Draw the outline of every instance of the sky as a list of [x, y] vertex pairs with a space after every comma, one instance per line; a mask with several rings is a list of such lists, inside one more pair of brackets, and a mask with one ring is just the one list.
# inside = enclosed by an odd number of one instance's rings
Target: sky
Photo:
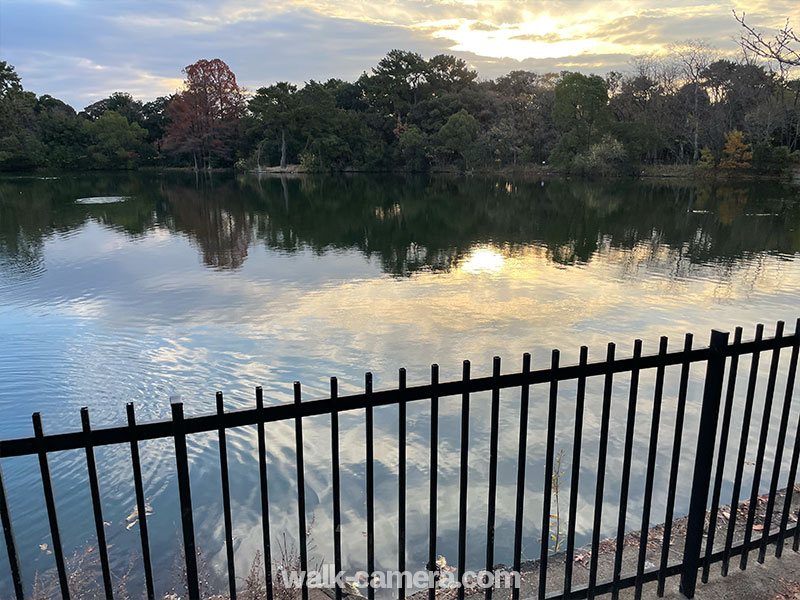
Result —
[[486, 80], [519, 68], [538, 72], [570, 70], [603, 74], [611, 70], [625, 70], [632, 56], [662, 51], [672, 42], [700, 38], [734, 56], [741, 28], [730, 11], [745, 12], [753, 26], [780, 27], [787, 17], [800, 21], [798, 0], [751, 0], [731, 3], [696, 0], [541, 0], [536, 2], [515, 0], [248, 0], [0, 0], [0, 59], [15, 65], [25, 89], [58, 97], [79, 109], [116, 91], [126, 91], [143, 101], [178, 90], [182, 82], [181, 68], [201, 58], [221, 58], [230, 65], [240, 83], [250, 90], [282, 80], [300, 84], [311, 79], [324, 80], [333, 77], [354, 80], [393, 48], [415, 51], [426, 57], [448, 52], [463, 59]]

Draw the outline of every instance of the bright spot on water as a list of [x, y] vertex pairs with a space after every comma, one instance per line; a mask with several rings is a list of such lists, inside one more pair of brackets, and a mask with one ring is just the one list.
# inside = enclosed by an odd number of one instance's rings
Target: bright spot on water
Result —
[[99, 204], [116, 203], [123, 202], [129, 199], [131, 196], [99, 196], [95, 197], [80, 198], [74, 201], [79, 204]]
[[481, 247], [473, 249], [461, 265], [461, 270], [472, 273], [485, 272], [494, 273], [499, 272], [504, 266], [505, 256], [489, 247]]

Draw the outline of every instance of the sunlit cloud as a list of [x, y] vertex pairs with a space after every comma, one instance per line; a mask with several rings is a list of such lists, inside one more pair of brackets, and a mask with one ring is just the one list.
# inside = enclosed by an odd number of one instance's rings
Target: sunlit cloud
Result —
[[575, 70], [603, 73], [610, 70], [624, 70], [634, 55], [663, 51], [671, 43], [690, 38], [701, 38], [721, 48], [722, 55], [736, 56], [740, 29], [730, 10], [747, 13], [748, 21], [759, 27], [778, 27], [798, 10], [793, 0], [753, 0], [733, 3], [697, 0], [677, 0], [666, 6], [653, 0], [614, 0], [600, 4], [586, 0], [547, 0], [535, 3], [512, 0], [390, 0], [380, 3], [363, 0], [245, 0], [153, 2], [143, 11], [140, 3], [126, 0], [111, 3], [94, 0], [5, 0], [0, 25], [0, 47], [4, 59], [17, 66], [25, 86], [39, 93], [49, 93], [78, 104], [98, 99], [112, 91], [127, 90], [144, 99], [176, 90], [181, 68], [200, 58], [220, 57], [230, 64], [242, 84], [252, 88], [282, 79], [296, 83], [332, 77], [355, 79], [394, 47], [431, 55], [448, 52], [462, 58], [486, 80], [516, 69], [543, 71]]

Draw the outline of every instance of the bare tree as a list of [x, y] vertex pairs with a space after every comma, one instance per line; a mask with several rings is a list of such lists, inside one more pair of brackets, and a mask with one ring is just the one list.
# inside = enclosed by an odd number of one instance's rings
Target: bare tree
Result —
[[676, 59], [684, 80], [693, 85], [693, 118], [694, 122], [693, 147], [693, 161], [697, 161], [699, 157], [699, 124], [700, 120], [699, 111], [699, 95], [702, 81], [706, 70], [716, 57], [716, 50], [707, 43], [701, 40], [687, 40], [670, 46], [670, 52]]
[[777, 63], [783, 76], [790, 68], [800, 66], [800, 39], [791, 27], [789, 18], [787, 18], [783, 28], [778, 30], [771, 40], [767, 35], [751, 26], [745, 22], [746, 13], [742, 12], [740, 17], [734, 9], [733, 13], [736, 20], [741, 24], [745, 31], [740, 40], [740, 44], [745, 56], [752, 55]]

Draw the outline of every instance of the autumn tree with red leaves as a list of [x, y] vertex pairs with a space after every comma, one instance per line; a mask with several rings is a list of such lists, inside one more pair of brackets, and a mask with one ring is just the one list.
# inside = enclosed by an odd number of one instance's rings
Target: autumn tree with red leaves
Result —
[[195, 169], [212, 169], [212, 158], [228, 164], [233, 161], [239, 118], [243, 115], [245, 104], [242, 90], [237, 84], [235, 75], [222, 59], [201, 60], [184, 68], [183, 72], [186, 76], [184, 90], [174, 95], [167, 108], [169, 123], [165, 133], [164, 148], [175, 153], [192, 155]]

